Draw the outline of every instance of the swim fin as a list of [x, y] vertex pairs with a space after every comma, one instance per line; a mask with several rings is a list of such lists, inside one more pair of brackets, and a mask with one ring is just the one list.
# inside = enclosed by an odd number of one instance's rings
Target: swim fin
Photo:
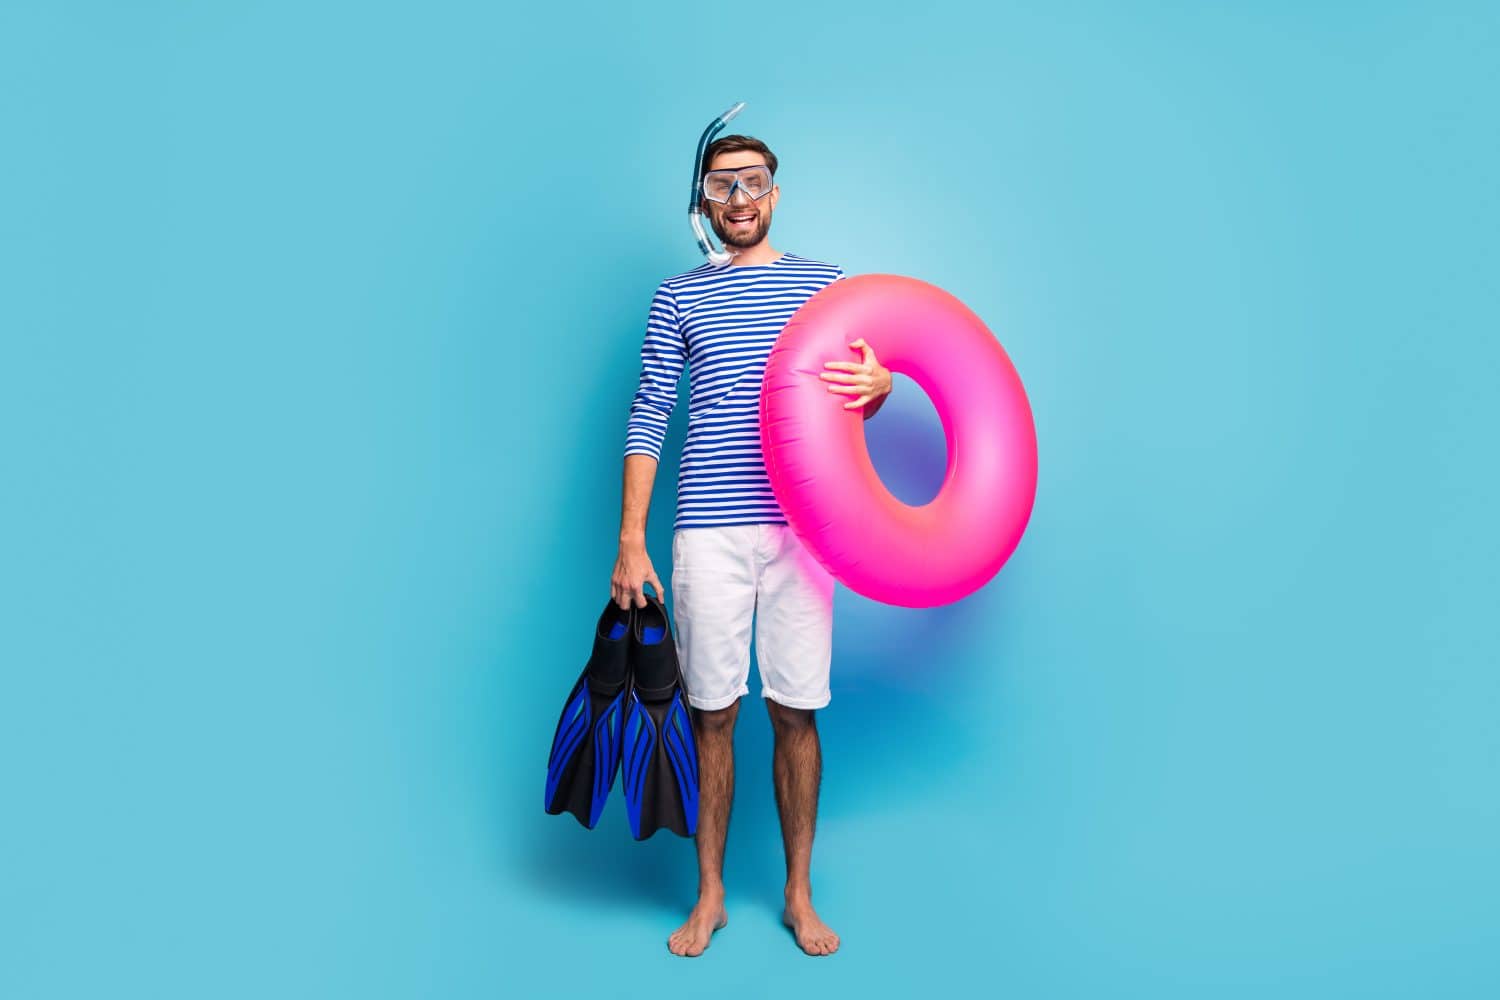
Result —
[[549, 814], [572, 813], [589, 830], [596, 826], [620, 765], [625, 705], [628, 692], [628, 656], [633, 612], [619, 607], [611, 598], [598, 620], [595, 630], [592, 655], [566, 701], [557, 726], [548, 765], [544, 806]]
[[647, 595], [648, 606], [635, 609], [630, 638], [630, 681], [626, 702], [622, 771], [627, 813], [634, 838], [644, 840], [662, 827], [687, 838], [695, 835], [698, 821], [699, 785], [698, 757], [670, 621], [666, 609], [658, 597]]

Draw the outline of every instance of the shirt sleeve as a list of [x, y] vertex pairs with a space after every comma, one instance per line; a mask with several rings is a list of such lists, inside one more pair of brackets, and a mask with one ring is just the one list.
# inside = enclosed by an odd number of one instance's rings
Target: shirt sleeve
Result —
[[638, 388], [631, 404], [627, 426], [625, 455], [643, 454], [659, 460], [669, 420], [677, 399], [679, 382], [686, 360], [686, 343], [682, 331], [675, 297], [667, 284], [658, 287], [651, 303], [641, 355], [641, 370]]

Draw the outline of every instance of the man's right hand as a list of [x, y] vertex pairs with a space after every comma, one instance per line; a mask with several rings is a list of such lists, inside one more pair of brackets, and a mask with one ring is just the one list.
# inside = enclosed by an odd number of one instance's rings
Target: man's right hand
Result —
[[664, 599], [665, 592], [655, 572], [644, 541], [621, 542], [611, 581], [612, 600], [624, 611], [633, 606], [639, 608], [647, 605], [644, 588], [648, 581], [653, 587], [658, 599]]

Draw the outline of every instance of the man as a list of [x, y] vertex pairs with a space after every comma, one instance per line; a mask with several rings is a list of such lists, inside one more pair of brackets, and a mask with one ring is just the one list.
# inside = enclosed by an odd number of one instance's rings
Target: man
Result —
[[[810, 863], [822, 758], [813, 712], [829, 703], [833, 580], [793, 534], [770, 488], [759, 441], [759, 397], [767, 356], [788, 319], [815, 292], [845, 275], [839, 267], [775, 250], [767, 238], [779, 194], [776, 156], [759, 139], [730, 134], [708, 147], [700, 190], [701, 206], [733, 261], [722, 268], [707, 264], [663, 281], [653, 297], [642, 352], [642, 371], [628, 420], [619, 554], [610, 585], [619, 607], [645, 606], [644, 582], [664, 593], [645, 546], [645, 526], [659, 456], [684, 364], [691, 357], [689, 423], [681, 464], [673, 549], [673, 598], [678, 650], [692, 711], [699, 754], [698, 901], [686, 922], [667, 942], [675, 955], [699, 956], [726, 921], [722, 870], [733, 785], [733, 731], [748, 675], [752, 618], [762, 687], [775, 735], [773, 771], [787, 866], [783, 919], [808, 955], [831, 955], [840, 943], [811, 905]], [[849, 398], [844, 406], [872, 416], [891, 389], [890, 374], [861, 339], [850, 345], [861, 357], [832, 360], [822, 374], [830, 392]]]

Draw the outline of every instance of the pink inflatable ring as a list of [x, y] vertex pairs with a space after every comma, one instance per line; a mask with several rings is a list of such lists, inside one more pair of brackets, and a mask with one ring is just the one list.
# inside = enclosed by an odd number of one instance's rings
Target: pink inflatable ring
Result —
[[[791, 528], [828, 571], [852, 590], [876, 601], [907, 607], [929, 607], [960, 600], [990, 580], [1014, 551], [1029, 521], [1037, 483], [1037, 443], [1031, 410], [1021, 380], [1004, 350], [982, 321], [954, 296], [930, 284], [902, 275], [870, 274], [837, 280], [812, 296], [789, 320], [768, 357], [760, 402], [762, 448], [772, 488]], [[879, 478], [866, 447], [861, 410], [842, 407], [852, 396], [830, 392], [821, 377], [826, 361], [859, 359], [847, 345], [863, 337], [884, 367], [908, 375], [926, 391], [943, 423], [948, 463], [940, 492], [927, 504], [914, 508], [891, 495]]]

